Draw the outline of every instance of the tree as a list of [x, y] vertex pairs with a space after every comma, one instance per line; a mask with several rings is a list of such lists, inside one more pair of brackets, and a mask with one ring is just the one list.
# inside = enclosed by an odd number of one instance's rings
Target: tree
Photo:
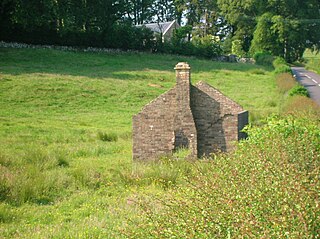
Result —
[[300, 2], [291, 0], [284, 1], [284, 0], [278, 1], [270, 1], [267, 10], [269, 11], [258, 18], [258, 23], [254, 35], [252, 47], [252, 51], [259, 51], [263, 50], [271, 52], [274, 55], [284, 57], [289, 63], [301, 58], [306, 48], [311, 46], [315, 49], [320, 49], [320, 37], [319, 33], [320, 29], [320, 20], [315, 18], [319, 17], [320, 5], [318, 1], [311, 0], [301, 1]]
[[243, 41], [243, 48], [247, 51], [251, 44], [251, 52], [264, 51], [269, 51], [274, 55], [284, 57], [287, 61], [291, 62], [300, 58], [307, 47], [317, 50], [320, 50], [320, 21], [319, 17], [320, 9], [320, 2], [317, 0], [307, 0], [303, 1], [291, 0], [242, 0], [238, 1], [218, 0], [218, 5], [222, 13], [230, 24], [232, 28], [232, 34], [234, 39], [239, 39]]
[[194, 27], [193, 35], [203, 37], [209, 35], [216, 36], [219, 29], [219, 24], [218, 19], [219, 17], [216, 0], [187, 0], [186, 5], [186, 10], [187, 24]]
[[232, 27], [233, 38], [242, 40], [244, 50], [248, 51], [252, 40], [251, 52], [262, 51], [268, 51], [277, 56], [282, 56], [288, 61], [293, 61], [299, 59], [307, 47], [312, 48], [316, 50], [320, 49], [320, 21], [319, 17], [320, 7], [320, 2], [317, 0], [307, 0], [303, 1], [291, 0], [242, 0], [236, 1], [222, 0], [218, 0], [218, 5], [220, 8], [221, 12]]
[[230, 26], [226, 29], [229, 30], [229, 34], [228, 38], [230, 38], [233, 40], [240, 40], [242, 44], [242, 48], [248, 53], [253, 36], [253, 34], [256, 24], [255, 18], [259, 13], [258, 9], [260, 4], [259, 0], [240, 0], [236, 1], [224, 0], [217, 0], [217, 5], [220, 10], [220, 13], [229, 25]]
[[125, 17], [129, 19], [129, 21], [133, 22], [134, 25], [141, 24], [152, 21], [152, 8], [153, 0], [124, 0], [123, 5], [124, 7]]
[[175, 20], [176, 15], [175, 12], [174, 2], [171, 0], [154, 0], [152, 6], [152, 14], [154, 19], [153, 20], [157, 22], [166, 22]]

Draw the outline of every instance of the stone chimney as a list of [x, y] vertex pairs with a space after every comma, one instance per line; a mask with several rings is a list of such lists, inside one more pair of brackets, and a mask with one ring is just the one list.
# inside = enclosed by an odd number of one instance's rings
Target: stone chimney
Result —
[[190, 84], [191, 86], [190, 77], [190, 66], [185, 62], [180, 62], [175, 66], [176, 74], [176, 87], [177, 91], [176, 94], [176, 98], [178, 109], [185, 110], [186, 108], [190, 108]]
[[185, 62], [180, 62], [175, 66], [176, 74], [176, 112], [174, 122], [174, 149], [183, 148], [190, 148], [192, 157], [197, 155], [197, 151], [196, 142], [197, 144], [196, 130], [190, 103], [191, 84], [190, 77], [190, 66]]
[[179, 62], [175, 67], [174, 69], [176, 70], [176, 76], [177, 84], [185, 82], [190, 84], [190, 67], [187, 62]]

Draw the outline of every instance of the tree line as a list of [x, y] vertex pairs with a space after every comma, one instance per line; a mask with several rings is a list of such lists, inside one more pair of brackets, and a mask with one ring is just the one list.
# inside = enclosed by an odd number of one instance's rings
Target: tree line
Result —
[[170, 48], [184, 48], [185, 34], [191, 36], [207, 48], [211, 44], [221, 47], [227, 53], [234, 49], [237, 53], [244, 56], [265, 51], [277, 56], [283, 57], [288, 61], [293, 61], [299, 59], [307, 47], [316, 50], [320, 50], [320, 0], [181, 0], [1, 0], [0, 7], [0, 40], [42, 44], [57, 44], [77, 46], [90, 46], [145, 50], [153, 49], [160, 50], [165, 46], [159, 43], [155, 43], [153, 33], [147, 29], [134, 27], [135, 25], [153, 22], [160, 22], [176, 20], [180, 24], [186, 25], [177, 33]]

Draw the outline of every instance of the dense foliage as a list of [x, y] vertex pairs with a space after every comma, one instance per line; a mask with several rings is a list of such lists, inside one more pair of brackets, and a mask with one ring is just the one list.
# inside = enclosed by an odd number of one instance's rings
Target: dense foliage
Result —
[[247, 127], [248, 139], [241, 142], [234, 155], [216, 156], [214, 160], [193, 165], [193, 170], [187, 175], [187, 184], [165, 198], [142, 198], [141, 202], [146, 218], [138, 227], [131, 228], [125, 233], [132, 238], [270, 238], [319, 238], [319, 202], [318, 193], [320, 189], [319, 178], [320, 137], [319, 122], [308, 118], [297, 118], [288, 116], [283, 118], [273, 117], [269, 118], [263, 127]]
[[[163, 49], [163, 45], [153, 42], [154, 37], [150, 31], [142, 28], [136, 29], [134, 25], [152, 22], [161, 22], [175, 20], [186, 25], [191, 30], [183, 36], [189, 41], [198, 38], [210, 37], [223, 43], [223, 48], [226, 53], [234, 52], [240, 55], [253, 54], [257, 52], [269, 52], [273, 55], [283, 57], [289, 62], [299, 59], [307, 47], [318, 51], [320, 47], [320, 22], [319, 17], [320, 3], [316, 0], [296, 1], [292, 0], [286, 1], [243, 0], [239, 1], [219, 0], [146, 0], [142, 1], [136, 0], [101, 0], [97, 1], [87, 0], [80, 1], [70, 0], [48, 0], [44, 1], [34, 0], [30, 1], [22, 0], [3, 0], [0, 5], [0, 40], [42, 44], [54, 44], [80, 46], [91, 46], [145, 50], [153, 49], [157, 51]], [[196, 51], [190, 49], [190, 44], [183, 44], [182, 49], [186, 48], [187, 56], [192, 52], [197, 56], [203, 45]], [[172, 46], [181, 48], [181, 44]], [[233, 40], [233, 49], [231, 49]]]
[[221, 14], [226, 18], [230, 25], [233, 37], [235, 39], [241, 40], [244, 49], [253, 53], [260, 51], [269, 51], [274, 55], [284, 57], [288, 62], [301, 58], [306, 47], [312, 48], [316, 50], [320, 48], [320, 21], [319, 16], [320, 2], [316, 0], [297, 1], [293, 0], [267, 0], [244, 0], [238, 1], [218, 0], [218, 4], [221, 10]]

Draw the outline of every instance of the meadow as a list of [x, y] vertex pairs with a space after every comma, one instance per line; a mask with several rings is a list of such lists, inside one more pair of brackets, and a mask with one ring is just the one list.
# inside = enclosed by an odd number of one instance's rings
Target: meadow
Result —
[[[253, 125], [264, 125], [265, 117], [281, 112], [284, 94], [277, 89], [272, 69], [251, 64], [225, 63], [168, 55], [157, 55], [145, 53], [96, 53], [63, 51], [48, 49], [18, 49], [0, 48], [0, 235], [5, 238], [173, 238], [176, 234], [180, 238], [205, 238], [209, 229], [215, 237], [232, 238], [239, 235], [261, 237], [255, 232], [266, 226], [265, 235], [270, 236], [297, 238], [303, 233], [308, 236], [316, 235], [317, 216], [315, 194], [319, 187], [318, 180], [315, 176], [319, 169], [319, 133], [316, 120], [302, 121], [274, 119], [263, 128], [256, 127], [251, 130], [252, 140], [244, 142], [235, 155], [217, 155], [212, 164], [205, 160], [194, 163], [183, 160], [185, 152], [181, 151], [169, 158], [163, 158], [158, 163], [138, 164], [132, 162], [131, 147], [132, 118], [145, 104], [175, 85], [175, 74], [173, 68], [177, 62], [187, 61], [192, 68], [192, 83], [204, 80], [240, 104], [250, 112], [250, 120]], [[208, 198], [219, 203], [215, 205], [209, 204], [211, 212], [205, 211], [202, 204], [208, 202]], [[235, 210], [231, 210], [227, 200], [236, 201]], [[290, 187], [286, 190], [280, 182], [285, 178]], [[281, 203], [275, 204], [275, 210], [266, 211], [280, 198]], [[233, 197], [240, 189], [242, 200]], [[203, 225], [203, 213], [208, 223]], [[178, 205], [190, 205], [181, 209]], [[283, 207], [286, 213], [281, 217]], [[295, 148], [303, 141], [302, 147]], [[286, 222], [282, 228], [280, 221]], [[224, 190], [211, 190], [218, 187]], [[168, 221], [165, 213], [172, 219]], [[282, 154], [283, 146], [287, 150]], [[257, 203], [257, 197], [263, 203]], [[248, 224], [248, 228], [240, 227]], [[217, 194], [207, 194], [213, 191]], [[270, 177], [263, 173], [270, 173]], [[311, 139], [314, 143], [308, 144]]]

